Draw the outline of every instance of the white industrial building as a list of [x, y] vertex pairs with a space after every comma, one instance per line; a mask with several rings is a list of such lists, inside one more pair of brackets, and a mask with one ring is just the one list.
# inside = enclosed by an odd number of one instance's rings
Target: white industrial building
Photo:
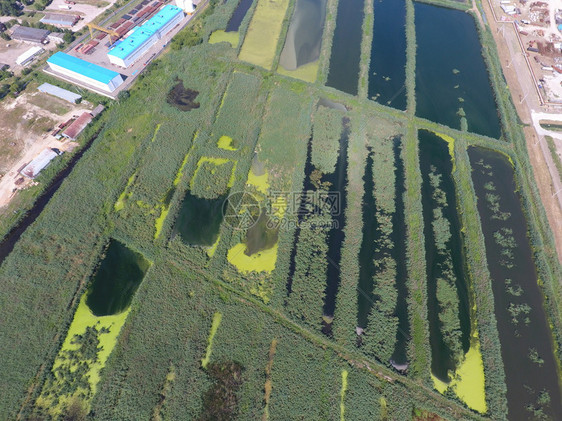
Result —
[[108, 52], [108, 57], [111, 63], [120, 67], [126, 68], [135, 62], [144, 54], [159, 40], [182, 20], [184, 16], [183, 10], [176, 6], [170, 4], [165, 6], [154, 16], [141, 26], [136, 27], [128, 37], [116, 43], [114, 47]]
[[176, 5], [180, 8], [185, 12], [189, 14], [192, 14], [195, 8], [194, 4], [192, 0], [176, 0]]
[[50, 148], [46, 148], [34, 159], [20, 171], [20, 175], [21, 174], [32, 179], [36, 177], [44, 168], [48, 166], [53, 159], [59, 155]]
[[57, 52], [47, 60], [50, 69], [56, 73], [70, 78], [90, 86], [110, 93], [123, 83], [122, 76], [118, 73], [100, 66], [78, 58], [61, 52]]
[[18, 56], [16, 60], [16, 64], [21, 66], [25, 66], [30, 63], [33, 59], [44, 51], [42, 47], [34, 46], [36, 47], [32, 47], [19, 56]]

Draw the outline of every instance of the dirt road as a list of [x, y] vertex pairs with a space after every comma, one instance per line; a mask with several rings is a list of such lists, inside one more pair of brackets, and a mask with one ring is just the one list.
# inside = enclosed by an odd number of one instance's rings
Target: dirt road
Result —
[[506, 22], [496, 22], [488, 1], [483, 1], [482, 4], [496, 43], [502, 67], [518, 113], [522, 121], [530, 127], [525, 127], [524, 131], [527, 142], [527, 148], [540, 194], [555, 240], [559, 260], [562, 264], [562, 200], [561, 193], [556, 195], [556, 186], [560, 183], [557, 170], [553, 163], [542, 132], [538, 133], [533, 121], [533, 115], [552, 120], [562, 120], [562, 110], [542, 105], [535, 88], [535, 83], [526, 62], [526, 52], [522, 51], [512, 23]]
[[28, 123], [25, 119], [26, 115], [32, 115], [35, 120], [41, 118], [49, 118], [55, 125], [68, 120], [75, 115], [79, 115], [85, 111], [89, 111], [91, 107], [85, 103], [80, 106], [66, 105], [67, 112], [63, 114], [57, 114], [36, 105], [31, 102], [34, 96], [42, 96], [52, 104], [59, 100], [37, 92], [24, 94], [13, 100], [2, 103], [0, 107], [0, 112], [7, 113], [19, 107], [25, 107], [25, 113], [19, 122], [13, 124], [8, 128], [4, 128], [3, 134], [18, 142], [23, 141], [22, 149], [16, 159], [1, 163], [8, 168], [0, 181], [0, 208], [7, 206], [19, 189], [26, 187], [32, 182], [25, 177], [23, 183], [19, 185], [15, 182], [23, 177], [17, 171], [31, 161], [46, 148], [55, 148], [64, 151], [75, 146], [75, 142], [57, 140], [47, 132], [40, 134], [35, 133], [24, 126]]

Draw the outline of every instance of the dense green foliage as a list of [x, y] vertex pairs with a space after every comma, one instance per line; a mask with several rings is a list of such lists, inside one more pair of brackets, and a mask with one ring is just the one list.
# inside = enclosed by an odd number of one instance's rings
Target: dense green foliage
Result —
[[312, 142], [312, 150], [311, 163], [320, 171], [324, 173], [330, 173], [334, 172], [336, 164], [341, 130], [341, 118], [337, 119], [338, 111], [325, 107], [319, 107], [314, 116], [314, 120]]
[[15, 0], [0, 0], [0, 16], [18, 16], [22, 14], [23, 5]]
[[223, 195], [227, 192], [229, 182], [232, 176], [234, 166], [234, 162], [230, 161], [225, 162], [218, 165], [209, 161], [205, 161], [200, 164], [192, 183], [193, 187], [191, 191], [194, 196], [209, 199], [214, 199]]
[[[342, 410], [346, 419], [405, 419], [428, 412], [450, 419], [479, 418], [454, 401], [428, 388], [430, 362], [427, 308], [427, 293], [417, 129], [432, 124], [370, 102], [281, 77], [232, 61], [234, 53], [228, 46], [203, 44], [210, 31], [223, 27], [237, 2], [228, 0], [225, 5], [213, 4], [172, 42], [173, 50], [150, 66], [131, 89], [129, 97], [110, 109], [95, 128], [103, 126], [98, 139], [0, 269], [0, 281], [11, 292], [0, 295], [1, 353], [0, 386], [0, 418], [29, 418], [41, 389], [54, 376], [50, 370], [78, 302], [110, 236], [141, 252], [155, 263], [133, 299], [130, 316], [105, 367], [90, 409], [69, 401], [66, 415], [78, 417], [88, 410], [95, 419], [263, 419], [338, 419]], [[350, 124], [346, 194], [348, 199], [341, 262], [341, 278], [330, 338], [319, 333], [326, 285], [329, 214], [308, 212], [297, 231], [295, 209], [285, 212], [286, 226], [276, 231], [277, 259], [273, 273], [241, 273], [227, 261], [228, 250], [253, 235], [222, 223], [214, 254], [169, 237], [186, 194], [210, 198], [225, 194], [234, 169], [232, 191], [254, 192], [264, 207], [272, 206], [273, 193], [310, 191], [325, 192], [331, 188], [325, 177], [334, 172], [341, 131], [341, 112], [321, 106], [311, 114], [313, 102], [324, 96], [347, 105]], [[501, 418], [505, 404], [505, 384], [482, 239], [466, 155], [468, 142], [503, 148], [496, 141], [468, 134], [458, 148], [455, 180], [463, 208], [471, 277], [475, 279], [476, 310], [484, 360], [490, 417]], [[405, 377], [385, 367], [394, 349], [398, 322], [395, 306], [398, 300], [395, 229], [398, 178], [392, 138], [403, 135], [399, 155], [405, 160], [405, 211], [408, 253], [408, 314], [412, 330], [408, 353], [409, 371]], [[361, 212], [365, 163], [370, 149], [373, 157], [373, 195], [376, 205], [377, 237], [372, 297], [374, 301], [361, 347], [356, 348], [358, 258], [365, 216]], [[458, 347], [458, 299], [447, 258], [435, 293], [442, 309], [439, 318], [451, 348]], [[181, 111], [167, 103], [167, 95], [180, 78], [184, 88], [198, 91], [199, 108]], [[446, 256], [450, 228], [438, 206], [431, 216], [436, 248]], [[93, 329], [77, 339], [82, 346], [68, 357], [82, 363], [90, 361], [97, 337]], [[412, 50], [415, 54], [415, 33], [408, 31], [408, 112], [415, 110]], [[211, 320], [216, 311], [223, 314], [206, 370], [202, 368]], [[268, 174], [268, 194], [247, 184], [250, 167], [255, 175]], [[84, 383], [84, 365], [74, 372], [61, 366], [59, 372], [77, 385]], [[512, 243], [507, 231], [496, 235], [508, 265]], [[530, 231], [535, 244], [551, 244], [543, 225]], [[303, 174], [312, 123], [311, 158], [313, 171]], [[524, 323], [526, 307], [514, 304], [511, 309], [516, 321]], [[332, 34], [327, 30], [320, 63], [326, 63]], [[216, 142], [223, 136], [232, 136], [234, 149], [221, 149]], [[440, 203], [439, 174], [432, 177], [435, 203]], [[349, 371], [347, 390], [341, 399], [342, 370]], [[506, 288], [517, 298], [520, 286], [506, 282]], [[333, 27], [334, 2], [330, 1], [327, 22]], [[536, 412], [549, 397], [537, 394]], [[551, 288], [548, 264], [544, 264], [545, 284]], [[529, 358], [540, 364], [541, 356], [529, 349]], [[412, 3], [407, 0], [408, 19], [414, 20]], [[435, 125], [441, 131], [459, 136], [459, 132]], [[204, 157], [221, 159], [222, 165], [204, 161]], [[530, 205], [530, 220], [541, 220]], [[291, 281], [291, 294], [287, 297], [286, 281]], [[523, 195], [532, 190], [523, 182]], [[278, 345], [272, 354], [272, 340]]]

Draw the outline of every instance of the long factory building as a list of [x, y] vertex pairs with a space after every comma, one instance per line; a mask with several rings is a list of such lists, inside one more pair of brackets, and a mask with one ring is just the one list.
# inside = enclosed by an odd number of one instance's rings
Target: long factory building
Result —
[[56, 73], [66, 76], [79, 82], [81, 82], [109, 93], [113, 92], [117, 87], [123, 83], [123, 78], [119, 73], [67, 54], [62, 52], [57, 52], [47, 60], [49, 67]]
[[108, 52], [108, 58], [112, 64], [125, 68], [137, 61], [146, 51], [182, 20], [184, 16], [183, 10], [176, 6], [170, 4], [165, 6], [154, 16], [141, 26], [136, 27], [128, 37], [116, 43], [114, 47]]

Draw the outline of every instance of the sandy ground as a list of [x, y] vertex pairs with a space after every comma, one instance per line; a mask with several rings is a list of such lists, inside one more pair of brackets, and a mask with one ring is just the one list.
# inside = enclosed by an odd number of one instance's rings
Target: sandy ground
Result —
[[39, 134], [30, 130], [26, 127], [29, 122], [41, 118], [47, 118], [53, 121], [53, 127], [85, 111], [91, 110], [89, 104], [74, 105], [67, 103], [68, 111], [63, 114], [57, 114], [51, 111], [31, 103], [38, 100], [47, 101], [52, 105], [55, 101], [63, 101], [35, 91], [24, 94], [15, 99], [4, 100], [0, 105], [0, 113], [8, 113], [18, 108], [22, 108], [25, 112], [18, 123], [8, 127], [2, 127], [1, 139], [3, 148], [15, 147], [14, 156], [3, 155], [0, 164], [5, 171], [0, 181], [0, 208], [7, 205], [18, 190], [26, 187], [33, 182], [25, 177], [22, 184], [16, 185], [16, 181], [23, 178], [17, 171], [35, 158], [41, 152], [46, 148], [57, 148], [62, 151], [73, 148], [76, 144], [67, 140], [61, 141], [56, 139], [47, 132]]
[[34, 46], [39, 46], [46, 51], [37, 57], [36, 60], [45, 59], [52, 51], [56, 49], [56, 45], [52, 41], [48, 44], [44, 45], [27, 43], [15, 40], [5, 41], [4, 39], [0, 39], [0, 62], [10, 65], [10, 70], [13, 71], [16, 75], [19, 74], [24, 67], [22, 66], [16, 65], [16, 59], [22, 54]]
[[77, 24], [72, 27], [72, 31], [78, 31], [114, 4], [116, 0], [107, 0], [99, 1], [96, 3], [104, 5], [101, 8], [93, 4], [97, 2], [80, 3], [80, 0], [72, 0], [77, 3], [74, 5], [68, 5], [72, 8], [68, 10], [59, 8], [59, 6], [66, 5], [65, 0], [53, 0], [53, 1], [45, 11], [45, 12], [74, 15], [79, 15], [83, 18]]
[[528, 68], [524, 54], [521, 50], [517, 36], [511, 23], [496, 22], [488, 1], [482, 1], [488, 22], [493, 32], [505, 76], [520, 118], [524, 123], [530, 125], [523, 130], [527, 140], [527, 147], [534, 174], [545, 210], [552, 230], [554, 234], [559, 261], [562, 262], [562, 193], [557, 194], [556, 186], [560, 183], [557, 170], [554, 166], [542, 132], [537, 133], [537, 129], [533, 124], [533, 115], [546, 119], [557, 120], [562, 118], [562, 109], [549, 106], [542, 106], [538, 95], [535, 89], [535, 84]]

